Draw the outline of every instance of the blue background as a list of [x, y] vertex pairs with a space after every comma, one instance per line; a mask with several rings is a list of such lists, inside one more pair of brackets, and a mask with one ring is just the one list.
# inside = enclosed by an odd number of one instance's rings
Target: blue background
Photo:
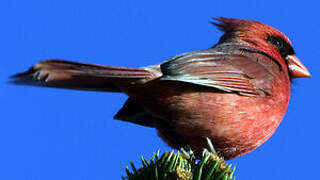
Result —
[[130, 160], [138, 164], [140, 156], [150, 157], [158, 148], [164, 151], [171, 149], [156, 135], [156, 130], [113, 120], [112, 118], [127, 97], [121, 94], [88, 92], [7, 85], [8, 76], [27, 69], [31, 65], [48, 58], [59, 58], [94, 63], [137, 67], [157, 63], [179, 53], [207, 48], [215, 44], [222, 33], [208, 23], [211, 17], [221, 16], [254, 19], [276, 27], [289, 36], [301, 61], [305, 64], [313, 75], [312, 79], [299, 79], [294, 81], [290, 103], [286, 116], [273, 137], [255, 151], [229, 162], [237, 166], [236, 175], [237, 179], [319, 179], [318, 171], [319, 157], [319, 62], [319, 32], [320, 24], [319, 3], [303, 1], [281, 1], [277, 0], [259, 1], [250, 0], [234, 1], [217, 0], [197, 1], [174, 1], [170, 0], [154, 1], [147, 0], [87, 1], [71, 0], [67, 1], [33, 0], [5, 0], [0, 3], [1, 26], [0, 31], [1, 46], [0, 58], [0, 180], [55, 180], [59, 179], [92, 180], [119, 179], [123, 175]]

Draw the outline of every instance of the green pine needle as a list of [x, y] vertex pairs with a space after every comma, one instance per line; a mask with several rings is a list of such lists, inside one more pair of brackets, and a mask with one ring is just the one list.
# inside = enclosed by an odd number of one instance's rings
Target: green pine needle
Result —
[[180, 154], [180, 152], [175, 153], [174, 151], [162, 153], [161, 157], [159, 149], [152, 157], [149, 161], [143, 157], [141, 157], [142, 166], [138, 170], [131, 161], [130, 163], [132, 171], [132, 173], [127, 166], [126, 169], [126, 177], [122, 177], [122, 179], [133, 180], [199, 180], [234, 180], [233, 173], [234, 175], [235, 168], [231, 168], [231, 165], [227, 165], [223, 159], [217, 155], [214, 149], [210, 140], [208, 140], [209, 147], [210, 151], [204, 150], [200, 159], [196, 160], [195, 156], [194, 156], [192, 151], [185, 151], [183, 148]]

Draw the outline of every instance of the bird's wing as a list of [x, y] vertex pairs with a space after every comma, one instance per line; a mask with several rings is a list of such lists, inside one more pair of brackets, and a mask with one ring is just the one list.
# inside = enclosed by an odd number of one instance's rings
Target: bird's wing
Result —
[[215, 88], [225, 92], [234, 92], [242, 95], [255, 96], [264, 96], [270, 94], [271, 82], [273, 80], [274, 74], [268, 70], [267, 66], [279, 66], [270, 58], [262, 54], [254, 52], [238, 53], [233, 54], [211, 50], [197, 51], [180, 55], [168, 60], [161, 65], [161, 69], [163, 76], [159, 79], [161, 80], [180, 81]]

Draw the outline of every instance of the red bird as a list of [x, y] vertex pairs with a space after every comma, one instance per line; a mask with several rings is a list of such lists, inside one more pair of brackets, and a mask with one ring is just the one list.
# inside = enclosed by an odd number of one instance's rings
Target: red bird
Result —
[[156, 128], [160, 137], [174, 148], [189, 146], [198, 154], [207, 146], [205, 137], [209, 137], [218, 153], [226, 159], [232, 159], [253, 150], [262, 144], [274, 133], [285, 114], [290, 96], [290, 79], [311, 76], [306, 68], [298, 59], [288, 38], [278, 30], [256, 21], [225, 18], [216, 18], [217, 22], [212, 23], [225, 33], [216, 45], [209, 49], [185, 53], [171, 58], [160, 64], [139, 68], [132, 68], [86, 64], [61, 60], [49, 60], [41, 62], [25, 72], [15, 75], [13, 81], [18, 84], [24, 84], [83, 90], [114, 92], [123, 92], [129, 96], [124, 106], [114, 117], [116, 119]]

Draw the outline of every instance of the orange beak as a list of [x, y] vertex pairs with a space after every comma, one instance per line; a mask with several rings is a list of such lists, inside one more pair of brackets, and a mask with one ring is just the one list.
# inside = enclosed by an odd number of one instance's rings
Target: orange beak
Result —
[[311, 75], [309, 71], [307, 69], [295, 55], [288, 55], [286, 58], [287, 62], [288, 60], [288, 65], [289, 71], [292, 77], [295, 78], [307, 77], [311, 77]]

